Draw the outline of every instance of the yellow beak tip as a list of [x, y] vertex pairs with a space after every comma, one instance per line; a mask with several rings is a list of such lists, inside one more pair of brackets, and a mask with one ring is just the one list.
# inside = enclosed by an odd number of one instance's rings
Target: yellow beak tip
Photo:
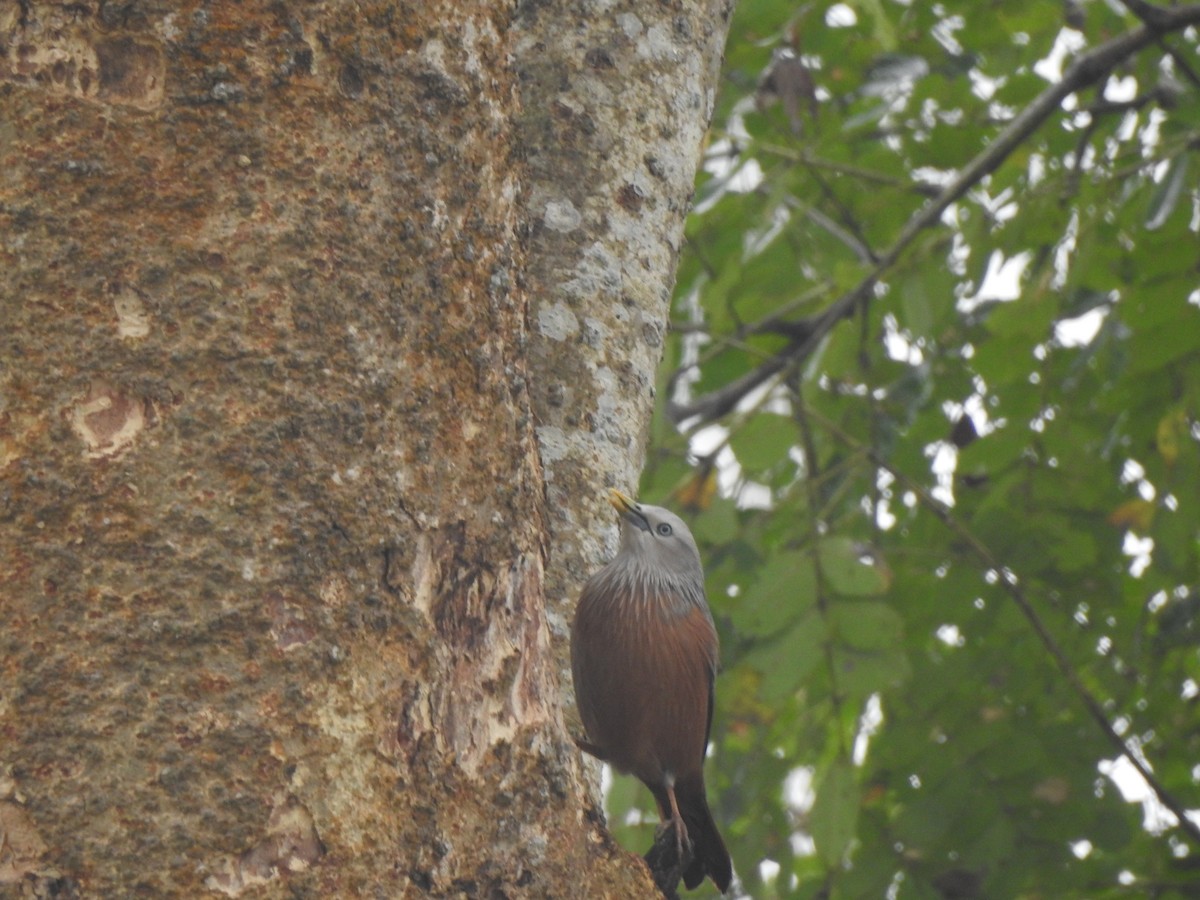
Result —
[[609, 501], [611, 505], [619, 511], [623, 512], [637, 506], [636, 502], [626, 494], [614, 488], [609, 488]]

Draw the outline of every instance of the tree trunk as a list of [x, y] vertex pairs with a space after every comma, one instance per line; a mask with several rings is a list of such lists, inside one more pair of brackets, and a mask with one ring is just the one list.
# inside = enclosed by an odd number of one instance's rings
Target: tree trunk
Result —
[[562, 625], [580, 580], [604, 555], [595, 496], [606, 480], [629, 484], [637, 470], [679, 235], [727, 18], [723, 2], [701, 11], [650, 3], [586, 15], [531, 1], [525, 11], [491, 0], [410, 3], [27, 3], [0, 8], [0, 285], [0, 615], [0, 884], [91, 896], [200, 896], [268, 884], [267, 895], [632, 896], [652, 890], [643, 867], [604, 837], [563, 718]]

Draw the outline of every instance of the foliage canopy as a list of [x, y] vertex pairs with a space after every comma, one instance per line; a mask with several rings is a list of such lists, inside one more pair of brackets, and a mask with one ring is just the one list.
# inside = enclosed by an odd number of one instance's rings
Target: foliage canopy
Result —
[[[1177, 815], [1200, 804], [1200, 207], [1195, 149], [1200, 141], [1200, 7], [1093, 0], [796, 3], [742, 0], [729, 40], [724, 79], [682, 260], [644, 497], [681, 509], [700, 541], [724, 650], [709, 789], [744, 885], [753, 896], [926, 898], [1196, 896], [1200, 828]], [[611, 799], [616, 823], [644, 800], [621, 778]], [[1140, 784], [1142, 805], [1124, 796]]]

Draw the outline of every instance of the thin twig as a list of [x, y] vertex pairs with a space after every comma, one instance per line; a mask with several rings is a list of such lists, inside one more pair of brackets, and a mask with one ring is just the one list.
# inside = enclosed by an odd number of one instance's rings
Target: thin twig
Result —
[[825, 574], [821, 553], [824, 527], [819, 515], [821, 505], [817, 481], [821, 476], [821, 468], [801, 392], [796, 392], [794, 399], [795, 418], [800, 428], [805, 459], [805, 473], [804, 482], [806, 487], [812, 538], [812, 555], [817, 607], [818, 614], [825, 625], [826, 635], [821, 642], [824, 660], [830, 682], [830, 701], [833, 711], [833, 720], [838, 723], [837, 735], [839, 755], [845, 759], [849, 758], [849, 744], [846, 739], [843, 710], [845, 698], [841, 692], [833, 644], [830, 636], [829, 607]]
[[822, 169], [836, 174], [850, 176], [859, 180], [893, 187], [910, 189], [918, 193], [927, 193], [928, 186], [917, 182], [911, 182], [869, 169], [844, 162], [827, 160], [813, 155], [806, 150], [796, 150], [792, 148], [766, 143], [754, 144], [755, 150], [793, 162], [800, 163], [812, 169]]
[[841, 219], [841, 227], [855, 239], [861, 250], [856, 253], [863, 264], [872, 265], [878, 262], [878, 257], [870, 246], [869, 241], [853, 212], [839, 197], [820, 170], [815, 167], [809, 167], [809, 175], [816, 183], [826, 201], [834, 206]]
[[861, 263], [870, 264], [877, 262], [877, 257], [862, 239], [818, 209], [794, 198], [788, 198], [784, 201], [787, 206], [800, 212], [843, 244], [854, 254]]

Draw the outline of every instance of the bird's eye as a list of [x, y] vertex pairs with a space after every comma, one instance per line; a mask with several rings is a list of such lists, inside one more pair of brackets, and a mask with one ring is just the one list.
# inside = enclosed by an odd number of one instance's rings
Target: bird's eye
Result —
[[661, 536], [670, 536], [672, 533], [672, 528], [669, 524], [664, 522], [659, 524], [656, 528], [657, 533]]

